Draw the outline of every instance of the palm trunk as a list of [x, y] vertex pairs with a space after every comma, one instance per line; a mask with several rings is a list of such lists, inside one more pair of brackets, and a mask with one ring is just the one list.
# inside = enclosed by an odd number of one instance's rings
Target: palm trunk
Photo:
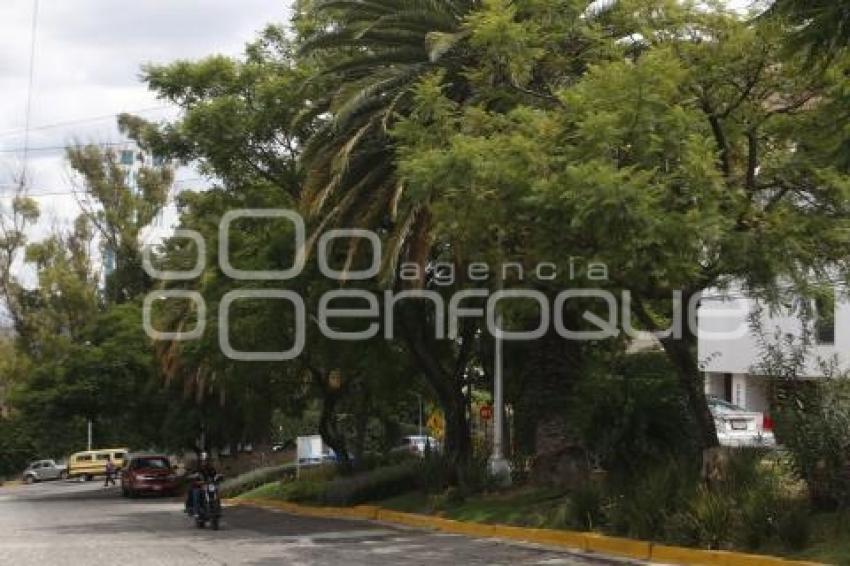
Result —
[[524, 392], [517, 405], [517, 420], [525, 423], [527, 433], [526, 438], [532, 442], [533, 455], [531, 477], [533, 483], [569, 487], [578, 485], [585, 481], [588, 471], [586, 453], [578, 434], [572, 425], [568, 413], [568, 404], [581, 368], [577, 342], [568, 342], [551, 329], [541, 339], [528, 343], [529, 350], [528, 365], [524, 372]]

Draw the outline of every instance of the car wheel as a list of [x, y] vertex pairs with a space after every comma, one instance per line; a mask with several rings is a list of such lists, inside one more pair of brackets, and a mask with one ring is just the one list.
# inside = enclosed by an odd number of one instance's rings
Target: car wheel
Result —
[[35, 483], [35, 477], [31, 475], [25, 477], [24, 481], [27, 485], [31, 485]]
[[59, 479], [64, 481], [68, 479], [68, 475], [67, 471], [62, 471], [61, 473], [60, 471]]

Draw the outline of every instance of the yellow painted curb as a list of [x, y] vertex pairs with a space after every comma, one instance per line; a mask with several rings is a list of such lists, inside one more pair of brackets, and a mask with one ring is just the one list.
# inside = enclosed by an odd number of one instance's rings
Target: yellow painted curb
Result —
[[18, 487], [24, 485], [24, 483], [20, 480], [9, 480], [9, 481], [1, 482], [0, 487]]
[[651, 557], [651, 543], [645, 541], [601, 535], [593, 533], [587, 533], [585, 536], [587, 550], [604, 554], [610, 554], [643, 560], [649, 560]]
[[374, 520], [411, 527], [484, 538], [496, 538], [561, 547], [654, 562], [676, 564], [718, 566], [814, 566], [818, 563], [787, 560], [775, 557], [722, 551], [712, 551], [656, 544], [645, 541], [588, 533], [550, 529], [541, 529], [460, 521], [428, 515], [402, 512], [365, 505], [344, 508], [310, 506], [281, 501], [262, 499], [226, 499], [224, 503], [280, 510], [292, 514], [317, 517]]
[[651, 559], [656, 562], [676, 564], [735, 566], [815, 566], [820, 563], [788, 560], [772, 556], [748, 554], [728, 551], [712, 551], [653, 544]]
[[704, 550], [653, 544], [651, 550], [651, 557], [652, 561], [676, 564], [705, 565], [723, 565], [728, 564], [728, 557], [726, 552]]

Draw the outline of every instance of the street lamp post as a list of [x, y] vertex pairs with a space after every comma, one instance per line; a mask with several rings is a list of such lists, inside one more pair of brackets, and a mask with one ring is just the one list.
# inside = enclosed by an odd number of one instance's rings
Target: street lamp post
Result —
[[509, 486], [511, 482], [511, 472], [510, 465], [504, 455], [504, 427], [503, 366], [503, 347], [500, 333], [502, 326], [502, 314], [497, 310], [495, 320], [497, 331], [494, 337], [494, 381], [493, 404], [494, 408], [493, 421], [493, 450], [488, 462], [489, 473], [504, 486]]

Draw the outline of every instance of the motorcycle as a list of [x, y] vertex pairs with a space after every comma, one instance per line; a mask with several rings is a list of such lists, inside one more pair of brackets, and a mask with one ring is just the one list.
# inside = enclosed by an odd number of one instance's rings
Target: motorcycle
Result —
[[197, 507], [197, 511], [194, 516], [195, 521], [197, 528], [204, 528], [208, 522], [213, 530], [218, 530], [222, 511], [218, 485], [223, 479], [221, 475], [217, 475], [213, 481], [197, 481], [196, 486], [199, 491], [199, 499]]

